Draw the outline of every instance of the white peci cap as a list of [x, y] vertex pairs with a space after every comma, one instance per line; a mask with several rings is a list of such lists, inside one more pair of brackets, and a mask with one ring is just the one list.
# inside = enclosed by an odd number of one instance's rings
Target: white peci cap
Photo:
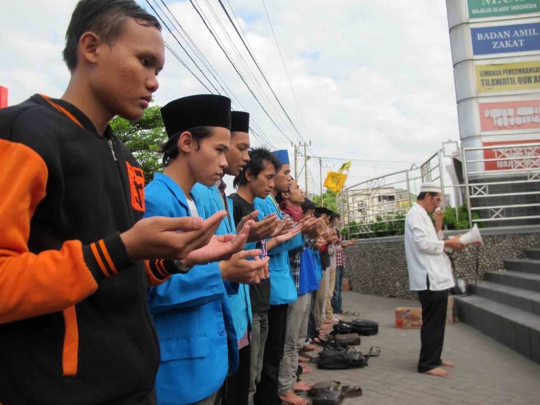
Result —
[[420, 193], [426, 192], [437, 193], [441, 193], [441, 188], [439, 184], [428, 182], [430, 183], [423, 183], [420, 188]]

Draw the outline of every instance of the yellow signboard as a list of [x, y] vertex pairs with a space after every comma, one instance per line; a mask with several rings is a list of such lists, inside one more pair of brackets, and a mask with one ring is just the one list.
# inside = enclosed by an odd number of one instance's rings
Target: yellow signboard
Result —
[[478, 93], [514, 91], [536, 89], [540, 89], [540, 61], [526, 62], [502, 64], [484, 65], [475, 65], [477, 88]]

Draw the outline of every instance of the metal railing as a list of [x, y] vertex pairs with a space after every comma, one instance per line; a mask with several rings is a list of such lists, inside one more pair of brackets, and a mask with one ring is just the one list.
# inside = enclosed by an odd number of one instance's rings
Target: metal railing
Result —
[[[472, 148], [464, 148], [462, 153], [465, 177], [465, 189], [469, 218], [469, 226], [481, 222], [498, 222], [502, 224], [506, 221], [524, 221], [536, 219], [540, 219], [540, 209], [532, 210], [526, 210], [529, 208], [540, 207], [540, 143], [523, 143], [519, 144], [496, 145]], [[473, 218], [473, 211], [480, 213], [479, 218]], [[509, 199], [518, 203], [503, 203]], [[524, 209], [527, 214], [522, 215]], [[531, 202], [527, 200], [536, 200]]]
[[[419, 167], [414, 165], [409, 169], [382, 176], [359, 183], [342, 190], [337, 199], [339, 211], [350, 236], [383, 235], [393, 234], [403, 224], [405, 215], [416, 200], [420, 184], [424, 182], [438, 183], [446, 196], [445, 190], [452, 190], [455, 206], [461, 198], [467, 206], [470, 228], [475, 223], [483, 223], [487, 226], [499, 226], [508, 225], [510, 221], [528, 221], [540, 218], [540, 142], [465, 148], [454, 155], [462, 162], [464, 184], [456, 184], [453, 178], [452, 184], [445, 184], [444, 168], [445, 160], [452, 161], [444, 157], [442, 148]], [[441, 202], [444, 208], [447, 202], [444, 197]], [[456, 220], [459, 211], [456, 206]]]

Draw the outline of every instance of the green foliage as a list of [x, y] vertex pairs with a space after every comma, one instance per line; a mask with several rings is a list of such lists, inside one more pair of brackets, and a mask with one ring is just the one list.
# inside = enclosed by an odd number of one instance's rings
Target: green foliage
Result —
[[[337, 194], [327, 189], [323, 195], [323, 206], [337, 213], [338, 212], [337, 201]], [[314, 195], [313, 202], [318, 206], [322, 206], [321, 201], [321, 199], [319, 195], [315, 196]]]
[[144, 114], [141, 120], [137, 122], [131, 122], [118, 116], [113, 119], [110, 124], [116, 136], [124, 143], [137, 159], [143, 168], [146, 183], [152, 180], [154, 173], [163, 171], [163, 166], [161, 160], [162, 156], [159, 152], [160, 147], [167, 139], [160, 111], [161, 106], [152, 106], [145, 110]]
[[353, 237], [360, 239], [372, 238], [388, 236], [404, 235], [405, 215], [399, 213], [397, 214], [388, 215], [383, 218], [382, 216], [376, 216], [376, 222], [370, 225], [372, 232], [368, 233], [361, 233], [361, 225], [354, 221], [351, 222], [349, 228], [344, 228], [340, 230], [340, 234], [345, 236], [345, 239], [349, 239]]
[[[469, 218], [467, 206], [464, 204], [459, 207], [458, 212], [458, 219], [456, 219], [456, 211], [455, 207], [449, 206], [445, 208], [444, 215], [444, 223], [448, 230], [463, 229], [469, 229]], [[472, 215], [474, 220], [480, 219], [479, 213], [473, 212]], [[483, 223], [476, 223], [479, 228], [486, 226]]]

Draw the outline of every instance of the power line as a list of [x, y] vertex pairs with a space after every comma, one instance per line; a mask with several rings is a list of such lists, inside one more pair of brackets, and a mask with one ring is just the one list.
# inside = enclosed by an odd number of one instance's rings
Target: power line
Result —
[[[215, 70], [211, 66], [208, 60], [207, 60], [194, 42], [183, 28], [166, 4], [161, 0], [167, 10], [176, 22], [178, 27], [184, 32], [185, 36], [184, 38], [179, 30], [178, 32], [182, 38], [201, 61], [220, 86], [225, 94], [232, 98], [244, 111], [245, 109], [234, 95]], [[204, 73], [182, 45], [157, 11], [147, 0], [147, 2], [161, 22], [167, 29], [175, 39], [180, 46], [214, 89], [216, 93], [221, 94]], [[171, 53], [199, 82], [209, 93], [213, 94], [212, 90], [208, 88], [205, 84], [187, 65], [172, 48], [169, 44], [165, 43], [166, 47]], [[265, 144], [275, 148], [275, 147], [260, 128], [258, 132], [253, 131], [253, 135], [261, 144]], [[174, 27], [174, 24], [155, 0], [156, 5], [163, 14]], [[256, 126], [256, 123], [252, 119], [252, 124]], [[224, 83], [220, 84], [220, 79]], [[212, 69], [216, 74], [212, 73]], [[223, 87], [227, 88], [228, 92]]]
[[[285, 121], [281, 117], [280, 113], [277, 111], [272, 102], [248, 65], [245, 59], [242, 55], [218, 16], [215, 11], [210, 4], [208, 0], [204, 0], [207, 6], [225, 37], [230, 45], [230, 46], [240, 62], [240, 63], [248, 73], [248, 77], [250, 77], [256, 88], [258, 88], [263, 97], [265, 98], [273, 112], [279, 119], [281, 121], [280, 124], [285, 124], [285, 128], [287, 126]], [[207, 21], [211, 21], [210, 20], [207, 16]], [[201, 8], [201, 12], [204, 14]]]
[[283, 136], [290, 142], [292, 141], [281, 129], [270, 115], [256, 96], [251, 88], [248, 84], [245, 79], [221, 44], [212, 30], [209, 26], [199, 10], [195, 5], [193, 0], [189, 0], [192, 6], [195, 10], [214, 39], [224, 54], [233, 67], [236, 72], [244, 83], [259, 105], [272, 122]]
[[[255, 57], [241, 35], [233, 21], [229, 13], [223, 4], [222, 0], [218, 0], [223, 10], [227, 16], [231, 24], [234, 28], [236, 32], [249, 54], [266, 83], [274, 96], [274, 97], [285, 114], [287, 118], [293, 127], [300, 137], [301, 140], [305, 142], [299, 131], [297, 129], [284, 107], [271, 86]], [[232, 11], [232, 8], [229, 2], [229, 8], [230, 6]], [[291, 86], [292, 89], [292, 83]], [[293, 92], [294, 95], [294, 89]], [[295, 98], [296, 101], [296, 95]]]
[[[150, 2], [146, 0], [147, 4], [151, 7], [154, 12], [160, 19], [162, 23], [167, 29], [176, 41], [181, 48], [183, 49], [187, 56], [188, 56], [208, 82], [214, 88], [217, 93], [219, 93], [215, 87], [206, 76], [186, 50], [182, 45], [176, 36], [162, 18], [160, 18], [157, 12]], [[193, 74], [186, 65], [182, 62], [181, 63]], [[203, 85], [204, 87], [212, 93], [207, 87]], [[203, 83], [199, 80], [201, 84]], [[178, 56], [177, 59], [179, 59], [180, 60]]]
[[312, 156], [315, 158], [319, 158], [327, 160], [331, 160], [350, 161], [366, 162], [381, 163], [392, 163], [409, 164], [416, 163], [418, 162], [406, 161], [388, 161], [374, 160], [370, 160], [354, 158], [342, 158], [332, 157]]
[[[303, 123], [307, 132], [307, 127], [304, 120], [299, 104], [297, 100], [296, 95], [285, 64], [284, 59], [281, 52], [278, 41], [273, 28], [264, 0], [261, 0], [272, 31], [281, 60], [285, 70], [288, 81], [296, 103], [298, 109]], [[305, 142], [302, 136], [294, 124], [293, 125], [296, 131], [299, 135], [302, 141]], [[290, 119], [287, 114], [288, 119]]]

